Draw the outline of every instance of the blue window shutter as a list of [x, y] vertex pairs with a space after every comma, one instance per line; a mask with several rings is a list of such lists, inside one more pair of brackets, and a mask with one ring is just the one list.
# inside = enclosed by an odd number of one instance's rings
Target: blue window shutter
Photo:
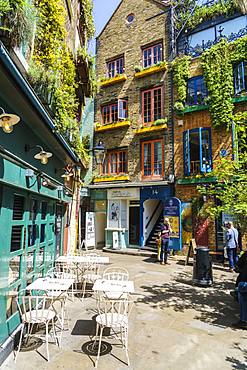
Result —
[[190, 135], [189, 130], [188, 130], [183, 133], [183, 147], [184, 169], [184, 174], [185, 176], [189, 176], [190, 174], [190, 145], [189, 141], [190, 139]]

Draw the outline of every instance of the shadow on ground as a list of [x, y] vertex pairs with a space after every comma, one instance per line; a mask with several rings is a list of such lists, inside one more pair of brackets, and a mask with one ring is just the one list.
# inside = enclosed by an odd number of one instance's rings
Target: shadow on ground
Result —
[[242, 370], [246, 370], [247, 368], [247, 350], [242, 348], [241, 347], [239, 343], [234, 343], [234, 349], [236, 349], [240, 351], [240, 355], [242, 358], [243, 359], [228, 356], [226, 357], [226, 361], [230, 363], [232, 367], [232, 369]]
[[192, 273], [187, 271], [175, 276], [171, 281], [161, 285], [157, 285], [141, 286], [146, 295], [145, 297], [138, 299], [138, 302], [150, 305], [150, 307], [158, 307], [161, 309], [172, 308], [174, 311], [181, 312], [191, 309], [195, 310], [199, 315], [195, 318], [207, 323], [227, 327], [229, 326], [238, 319], [239, 311], [239, 306], [232, 298], [228, 291], [234, 288], [234, 283], [230, 280], [218, 280], [214, 282], [213, 286], [209, 288], [197, 287], [193, 285], [192, 278]]

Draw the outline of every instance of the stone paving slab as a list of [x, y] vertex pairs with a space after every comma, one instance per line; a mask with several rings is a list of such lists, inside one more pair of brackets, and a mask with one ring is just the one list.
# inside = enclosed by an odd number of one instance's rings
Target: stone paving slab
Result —
[[[203, 288], [192, 286], [192, 266], [184, 266], [182, 259], [171, 259], [171, 265], [163, 266], [157, 263], [150, 257], [146, 257], [116, 254], [111, 254], [110, 259], [111, 264], [123, 266], [129, 270], [131, 279], [134, 280], [136, 293], [135, 298], [136, 302], [130, 317], [129, 348], [129, 353], [131, 365], [127, 368], [125, 354], [122, 349], [115, 346], [113, 341], [106, 337], [102, 340], [113, 345], [110, 353], [100, 357], [98, 370], [210, 370], [247, 369], [247, 332], [243, 330], [233, 330], [230, 325], [238, 320], [239, 310], [238, 304], [234, 302], [229, 293], [234, 286], [236, 274], [227, 272], [223, 267], [217, 265], [214, 271], [214, 285], [209, 288]], [[93, 318], [96, 313], [95, 301], [91, 296], [82, 302], [78, 299], [74, 302], [69, 302], [70, 330], [64, 333], [61, 349], [50, 343], [50, 364], [35, 351], [20, 353], [16, 365], [11, 355], [2, 367], [7, 370], [59, 369], [80, 370], [92, 369], [95, 357], [90, 358], [84, 351], [86, 343], [90, 341], [90, 335], [94, 334]], [[38, 350], [45, 355], [44, 345]]]

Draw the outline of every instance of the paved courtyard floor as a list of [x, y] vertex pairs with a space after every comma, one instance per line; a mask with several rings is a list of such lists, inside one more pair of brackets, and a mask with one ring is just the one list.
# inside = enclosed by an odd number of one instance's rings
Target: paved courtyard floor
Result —
[[[230, 327], [231, 323], [236, 322], [239, 317], [239, 307], [229, 294], [234, 285], [236, 274], [227, 272], [222, 266], [214, 266], [214, 285], [210, 288], [203, 288], [192, 286], [192, 266], [184, 266], [182, 258], [174, 257], [169, 266], [162, 266], [149, 257], [109, 254], [111, 264], [124, 266], [129, 270], [131, 279], [135, 284], [135, 305], [130, 316], [129, 351], [131, 365], [127, 368], [124, 350], [115, 346], [113, 341], [106, 337], [102, 338], [106, 342], [112, 344], [111, 351], [107, 354], [101, 356], [98, 365], [98, 370], [122, 370], [126, 369], [137, 370], [208, 370], [247, 369], [247, 332], [243, 330], [235, 330]], [[87, 297], [83, 302], [78, 299], [74, 302], [69, 302], [68, 307], [70, 319], [70, 330], [64, 333], [61, 348], [50, 343], [50, 362], [48, 363], [41, 355], [46, 355], [44, 344], [37, 351], [25, 352], [20, 352], [16, 365], [12, 354], [3, 365], [5, 370], [64, 369], [68, 370], [85, 369], [92, 369], [95, 357], [87, 355], [87, 344], [94, 333], [94, 325], [92, 319], [95, 315], [95, 300], [91, 297]]]

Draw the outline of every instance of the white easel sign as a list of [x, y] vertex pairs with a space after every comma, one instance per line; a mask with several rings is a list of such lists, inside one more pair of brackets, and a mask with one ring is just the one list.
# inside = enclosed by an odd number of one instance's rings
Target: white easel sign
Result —
[[85, 243], [86, 241], [86, 247], [95, 247], [95, 213], [93, 212], [86, 212], [86, 238]]

